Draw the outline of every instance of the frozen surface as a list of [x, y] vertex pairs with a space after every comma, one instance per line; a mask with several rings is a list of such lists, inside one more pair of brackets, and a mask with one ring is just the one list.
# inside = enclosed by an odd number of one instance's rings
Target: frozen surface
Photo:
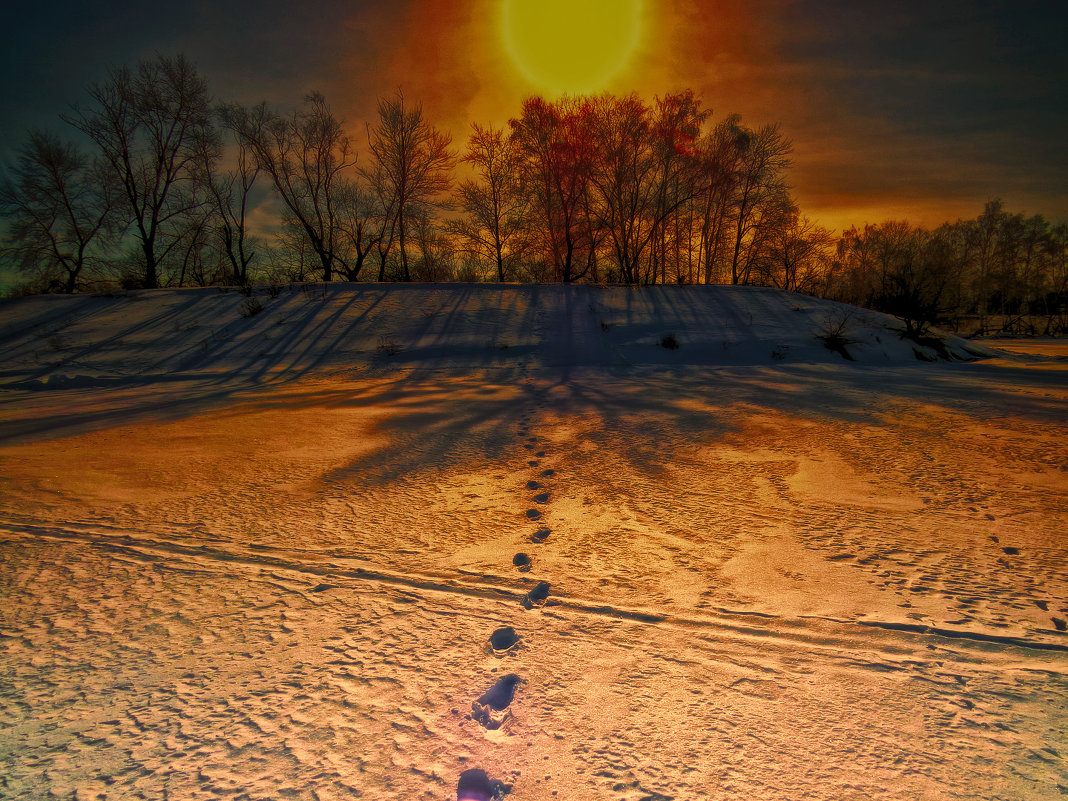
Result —
[[[998, 355], [975, 363], [922, 362], [885, 317], [849, 311], [850, 363], [815, 337], [840, 306], [768, 290], [667, 288], [645, 293], [579, 287], [424, 287], [287, 290], [244, 319], [242, 295], [199, 290], [107, 298], [37, 298], [0, 307], [0, 798], [452, 798], [459, 773], [476, 766], [514, 786], [509, 799], [1061, 799], [1068, 787], [1068, 515], [1068, 374], [1057, 342], [994, 343], [1002, 352], [951, 342], [951, 352]], [[509, 707], [488, 713], [496, 729], [472, 719], [472, 704], [510, 673], [519, 676]], [[519, 635], [516, 647], [493, 653], [489, 635], [508, 625]], [[551, 587], [543, 604], [521, 602], [541, 580]], [[679, 349], [657, 344], [670, 332]]]

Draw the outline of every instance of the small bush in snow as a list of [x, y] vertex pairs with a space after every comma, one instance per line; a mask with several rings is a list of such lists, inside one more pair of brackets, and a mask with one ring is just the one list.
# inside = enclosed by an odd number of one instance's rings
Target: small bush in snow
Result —
[[674, 334], [670, 333], [662, 337], [659, 344], [666, 349], [673, 350], [678, 349], [680, 346]]
[[848, 310], [841, 310], [826, 317], [822, 322], [820, 332], [816, 335], [824, 344], [827, 349], [837, 352], [847, 360], [855, 361], [846, 349], [846, 345], [856, 342], [849, 334], [852, 323], [852, 312]]
[[246, 318], [250, 318], [262, 312], [264, 308], [261, 302], [257, 298], [250, 296], [245, 301], [243, 305], [241, 315]]
[[400, 349], [390, 335], [379, 335], [377, 348], [380, 353], [387, 356], [396, 356], [400, 351]]

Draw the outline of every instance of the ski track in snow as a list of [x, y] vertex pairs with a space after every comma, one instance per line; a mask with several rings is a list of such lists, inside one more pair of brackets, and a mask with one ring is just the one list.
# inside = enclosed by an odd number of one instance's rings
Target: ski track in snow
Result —
[[[5, 390], [3, 413], [13, 432], [0, 448], [0, 798], [452, 798], [458, 773], [477, 766], [512, 785], [512, 799], [1053, 799], [1068, 795], [1068, 636], [1057, 629], [1068, 615], [1068, 424], [1063, 413], [1068, 387], [1056, 365], [991, 363], [966, 367], [777, 365], [718, 368], [548, 369], [522, 353], [514, 366], [428, 372], [379, 365], [365, 376], [322, 376], [213, 394], [196, 381], [114, 389]], [[472, 703], [511, 673], [519, 676], [510, 703], [487, 723], [473, 718]], [[514, 647], [494, 653], [488, 637], [506, 625], [519, 635]], [[25, 433], [32, 418], [63, 423], [57, 435]], [[524, 604], [541, 581], [550, 589]]]

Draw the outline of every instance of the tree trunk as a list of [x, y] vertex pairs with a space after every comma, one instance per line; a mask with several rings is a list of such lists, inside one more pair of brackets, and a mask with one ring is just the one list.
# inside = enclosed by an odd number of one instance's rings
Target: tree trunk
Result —
[[405, 283], [411, 281], [409, 270], [406, 246], [406, 228], [404, 216], [402, 213], [398, 218], [399, 238], [398, 245], [399, 243], [400, 251], [402, 266], [402, 279]]
[[158, 283], [157, 264], [152, 241], [145, 241], [143, 244], [143, 251], [146, 263], [143, 284], [143, 288], [150, 289], [158, 288]]

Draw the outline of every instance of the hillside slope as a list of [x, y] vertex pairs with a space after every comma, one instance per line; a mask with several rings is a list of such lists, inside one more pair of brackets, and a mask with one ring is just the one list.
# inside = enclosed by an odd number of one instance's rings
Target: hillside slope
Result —
[[[385, 365], [432, 369], [501, 366], [539, 367], [659, 365], [718, 365], [841, 362], [845, 356], [863, 363], [898, 363], [941, 358], [933, 348], [902, 339], [902, 323], [887, 315], [768, 288], [723, 286], [627, 288], [545, 285], [416, 284], [412, 285], [314, 284], [288, 286], [270, 293], [260, 288], [250, 299], [237, 292], [206, 288], [133, 292], [117, 296], [39, 296], [10, 301], [2, 306], [0, 382], [45, 383], [56, 386], [182, 375], [238, 374], [262, 378]], [[950, 336], [942, 356], [962, 360], [992, 355], [984, 348]], [[844, 353], [827, 348], [822, 338], [837, 328], [845, 340]]]

